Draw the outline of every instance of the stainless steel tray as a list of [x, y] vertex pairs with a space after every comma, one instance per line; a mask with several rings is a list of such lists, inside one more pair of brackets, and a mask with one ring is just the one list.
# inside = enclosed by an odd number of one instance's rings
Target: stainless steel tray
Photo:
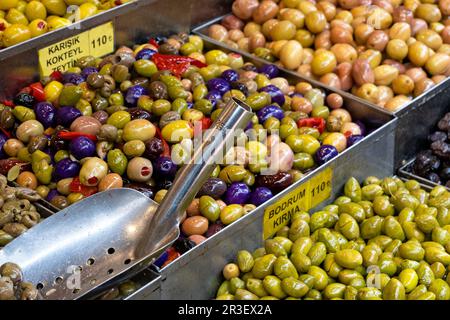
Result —
[[[398, 170], [398, 175], [403, 178], [416, 180], [422, 184], [431, 187], [441, 186], [441, 185], [419, 176], [413, 173], [412, 167], [413, 167], [415, 160], [414, 158], [408, 162], [404, 165]], [[450, 188], [446, 187], [447, 190], [450, 191]]]
[[203, 299], [212, 299], [221, 281], [221, 271], [224, 265], [235, 258], [237, 251], [241, 249], [252, 250], [260, 246], [263, 238], [263, 220], [265, 208], [272, 204], [307, 180], [312, 178], [327, 168], [332, 168], [333, 172], [332, 191], [331, 197], [318, 206], [321, 207], [329, 203], [342, 192], [345, 183], [349, 177], [353, 176], [359, 180], [371, 175], [380, 177], [389, 176], [394, 173], [393, 161], [394, 153], [394, 135], [398, 119], [391, 121], [370, 135], [366, 140], [344, 152], [324, 166], [316, 170], [252, 212], [202, 243], [160, 271], [161, 276], [143, 286], [131, 296], [124, 299], [186, 299], [190, 300]]

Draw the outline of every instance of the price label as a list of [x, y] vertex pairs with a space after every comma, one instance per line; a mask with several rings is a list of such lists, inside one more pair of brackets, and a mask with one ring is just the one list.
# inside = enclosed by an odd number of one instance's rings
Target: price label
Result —
[[107, 23], [64, 40], [42, 49], [38, 51], [40, 71], [41, 77], [47, 76], [55, 71], [59, 71], [63, 72], [74, 66], [76, 60], [82, 57], [90, 55], [96, 57], [100, 57], [108, 54], [114, 51], [114, 28], [112, 22]]
[[263, 221], [263, 236], [265, 240], [271, 237], [278, 231], [289, 223], [293, 214], [303, 211], [306, 211], [317, 206], [322, 202], [330, 197], [332, 189], [332, 180], [333, 172], [331, 168], [327, 168], [304, 183], [300, 185], [292, 191], [284, 196], [276, 202], [265, 209]]

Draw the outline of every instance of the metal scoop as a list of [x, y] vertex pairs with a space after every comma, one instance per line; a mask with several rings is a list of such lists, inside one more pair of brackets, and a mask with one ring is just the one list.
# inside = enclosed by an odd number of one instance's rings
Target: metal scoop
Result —
[[234, 129], [245, 128], [253, 115], [250, 108], [236, 99], [232, 99], [223, 110], [211, 127], [209, 133], [204, 135], [202, 145], [197, 149], [189, 162], [180, 169], [170, 190], [159, 205], [139, 192], [131, 189], [114, 189], [96, 194], [76, 203], [48, 218], [11, 242], [0, 251], [0, 264], [6, 262], [14, 262], [22, 268], [25, 280], [36, 284], [44, 299], [76, 299], [130, 269], [139, 270], [149, 265], [165, 251], [179, 236], [179, 222], [185, 210], [214, 169], [216, 161], [227, 148], [234, 145]]

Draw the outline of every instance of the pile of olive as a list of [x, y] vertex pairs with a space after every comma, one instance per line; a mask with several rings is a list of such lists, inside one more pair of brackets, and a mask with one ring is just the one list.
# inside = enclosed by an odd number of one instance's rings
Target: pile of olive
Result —
[[450, 12], [449, 1], [441, 0], [437, 3], [432, 1], [388, 0], [349, 0], [325, 1], [291, 0], [235, 0], [232, 7], [233, 14], [223, 19], [220, 24], [213, 24], [208, 31], [209, 35], [216, 40], [224, 42], [234, 48], [246, 51], [291, 70], [295, 70], [306, 77], [314, 78], [332, 87], [350, 91], [356, 95], [391, 111], [396, 111], [411, 100], [446, 78], [450, 70], [450, 28], [447, 17]]
[[273, 239], [266, 240], [264, 246], [251, 253], [245, 250], [239, 251], [236, 261], [225, 266], [223, 270], [224, 281], [217, 292], [217, 299], [302, 299], [315, 300], [326, 299], [367, 300], [371, 299], [450, 300], [450, 193], [442, 186], [436, 187], [429, 192], [422, 189], [417, 181], [411, 180], [404, 182], [397, 178], [386, 178], [381, 180], [375, 177], [368, 177], [361, 186], [355, 178], [349, 179], [345, 186], [344, 196], [337, 198], [334, 203], [310, 215], [306, 212], [294, 214], [290, 226], [279, 231]]
[[0, 300], [36, 300], [40, 299], [39, 293], [32, 283], [27, 282], [23, 281], [23, 275], [21, 270], [19, 266], [13, 263], [8, 262], [0, 266]]
[[436, 130], [433, 131], [428, 137], [429, 144], [429, 149], [422, 151], [416, 156], [412, 170], [413, 173], [418, 175], [435, 183], [442, 184], [449, 188], [450, 188], [450, 113], [448, 113], [438, 121]]
[[[245, 101], [256, 113], [242, 138], [244, 143], [229, 150], [223, 164], [218, 165], [187, 211], [187, 219], [181, 223], [184, 235], [197, 243], [238, 219], [299, 179], [307, 172], [324, 163], [363, 138], [366, 128], [361, 122], [355, 121], [344, 107], [342, 97], [337, 94], [326, 95], [306, 82], [292, 83], [281, 77], [277, 66], [265, 65], [259, 68], [243, 61], [242, 56], [213, 49], [203, 54], [203, 42], [199, 37], [181, 34], [165, 39], [158, 39], [159, 44], [146, 44], [137, 46], [133, 49], [123, 47], [104, 59], [82, 58], [66, 73], [53, 75], [25, 88], [12, 99], [13, 106], [0, 105], [0, 125], [10, 136], [0, 132], [0, 158], [0, 169], [6, 174], [12, 162], [20, 165], [21, 171], [14, 180], [21, 186], [32, 189], [59, 208], [63, 208], [94, 193], [123, 186], [139, 190], [159, 203], [170, 187], [178, 169], [192, 154], [195, 123], [200, 123], [202, 131], [208, 127], [232, 96]], [[156, 53], [175, 55], [181, 53], [204, 64], [201, 68], [191, 64], [177, 77], [175, 71], [159, 70], [152, 58]], [[261, 171], [273, 167], [273, 172], [263, 175]], [[35, 94], [40, 85], [42, 94]]]
[[0, 3], [0, 49], [4, 47], [9, 47], [59, 28], [65, 27], [73, 23], [100, 13], [103, 11], [132, 0], [104, 0], [98, 1], [82, 0], [3, 0]]
[[7, 186], [7, 180], [5, 176], [1, 175], [0, 176], [0, 248], [6, 245], [11, 241], [41, 221], [41, 218], [32, 202], [40, 199], [40, 196], [34, 191], [20, 187], [18, 188]]

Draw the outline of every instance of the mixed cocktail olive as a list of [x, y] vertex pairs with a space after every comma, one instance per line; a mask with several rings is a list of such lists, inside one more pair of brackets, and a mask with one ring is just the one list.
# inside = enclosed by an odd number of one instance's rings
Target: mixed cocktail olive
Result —
[[347, 1], [269, 0], [235, 0], [232, 6], [232, 14], [227, 16], [219, 23], [210, 26], [208, 32], [209, 36], [230, 46], [250, 53], [307, 77], [316, 79], [332, 87], [348, 91], [360, 97], [391, 111], [397, 111], [415, 97], [428, 90], [446, 78], [450, 71], [450, 28], [447, 17], [450, 12], [449, 2], [445, 0], [438, 1], [380, 0]]
[[290, 299], [323, 300], [450, 300], [450, 193], [441, 185], [428, 192], [422, 188], [417, 181], [411, 180], [404, 182], [397, 178], [386, 178], [381, 180], [375, 177], [368, 177], [361, 186], [355, 178], [349, 179], [344, 188], [344, 195], [319, 211], [294, 213], [290, 225], [280, 230], [273, 239], [265, 240], [264, 246], [251, 253], [245, 250], [238, 251], [236, 260], [223, 268], [224, 280], [217, 292], [217, 299], [258, 300]]
[[95, 15], [114, 7], [134, 0], [26, 0], [2, 0], [0, 3], [0, 48], [9, 47], [30, 39], [60, 28], [68, 26], [81, 20]]
[[114, 188], [126, 187], [138, 190], [157, 202], [161, 201], [172, 183], [178, 168], [189, 160], [194, 148], [193, 138], [208, 128], [228, 101], [234, 97], [246, 102], [255, 112], [254, 118], [239, 138], [242, 143], [230, 149], [188, 208], [181, 226], [184, 237], [175, 247], [183, 251], [238, 219], [292, 184], [309, 171], [326, 162], [363, 138], [366, 133], [366, 125], [354, 119], [345, 108], [343, 98], [335, 93], [327, 94], [305, 82], [293, 83], [284, 78], [275, 65], [256, 66], [243, 60], [242, 55], [215, 50], [203, 52], [203, 42], [199, 37], [180, 34], [168, 38], [152, 39], [150, 43], [138, 45], [133, 48], [121, 47], [113, 54], [102, 59], [87, 56], [77, 61], [76, 66], [64, 73], [55, 72], [49, 77], [25, 87], [10, 100], [0, 105], [1, 155], [0, 170], [4, 174], [16, 169], [15, 180], [19, 185], [30, 188], [61, 209], [94, 193]]

